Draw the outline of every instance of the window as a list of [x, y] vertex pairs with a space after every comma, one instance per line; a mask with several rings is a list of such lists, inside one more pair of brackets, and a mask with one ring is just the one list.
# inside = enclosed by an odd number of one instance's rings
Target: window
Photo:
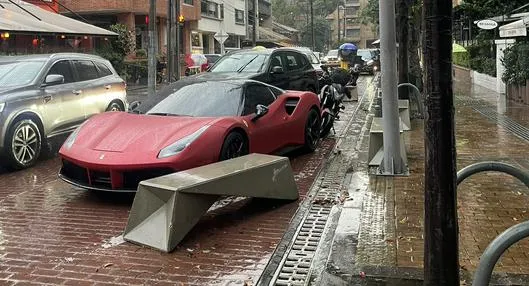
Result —
[[223, 19], [224, 17], [223, 4], [219, 4], [212, 1], [204, 0], [201, 3], [201, 14], [205, 16], [219, 19]]
[[49, 71], [47, 75], [56, 74], [64, 76], [64, 83], [69, 83], [74, 82], [73, 74], [71, 68], [69, 61], [63, 60], [65, 61], [60, 61], [54, 64]]
[[274, 87], [270, 87], [270, 89], [276, 98], [282, 94], [284, 93], [284, 91], [278, 88]]
[[242, 115], [248, 115], [252, 114], [256, 112], [256, 105], [260, 104], [268, 106], [274, 102], [275, 98], [270, 90], [267, 86], [254, 84], [246, 86], [245, 95], [244, 109]]
[[185, 3], [183, 4], [194, 5], [193, 0], [184, 0], [183, 2]]
[[76, 69], [79, 76], [79, 80], [82, 81], [92, 80], [98, 78], [98, 72], [95, 66], [91, 61], [85, 60], [77, 60], [79, 61], [74, 61], [75, 69]]
[[287, 69], [288, 71], [292, 71], [300, 69], [302, 67], [302, 63], [300, 62], [299, 61], [299, 57], [296, 57], [296, 54], [287, 54], [286, 57]]
[[270, 69], [271, 69], [276, 66], [279, 66], [283, 68], [283, 69], [286, 67], [284, 67], [282, 59], [280, 54], [276, 54], [272, 56], [270, 64]]
[[96, 65], [99, 71], [100, 78], [101, 77], [103, 77], [108, 76], [113, 74], [111, 70], [103, 63], [99, 62], [95, 62]]
[[0, 62], [0, 87], [13, 86], [19, 86], [27, 84], [34, 80], [37, 75], [41, 70], [45, 63], [41, 61], [30, 62], [26, 61], [12, 62], [8, 61]]
[[235, 23], [238, 24], [245, 24], [245, 14], [243, 10], [241, 10], [235, 9]]
[[359, 9], [357, 8], [359, 7], [347, 7], [345, 11], [345, 15], [348, 16], [357, 16], [357, 13]]
[[356, 38], [360, 36], [360, 29], [347, 29], [346, 32], [346, 37], [351, 38]]

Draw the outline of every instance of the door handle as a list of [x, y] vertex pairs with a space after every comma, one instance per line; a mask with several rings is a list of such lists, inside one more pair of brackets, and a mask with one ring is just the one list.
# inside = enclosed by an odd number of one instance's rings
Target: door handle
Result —
[[52, 100], [52, 96], [50, 95], [45, 95], [44, 98], [44, 102], [46, 103]]
[[80, 95], [82, 92], [82, 90], [73, 90], [72, 93], [76, 95]]
[[105, 85], [105, 89], [108, 89], [106, 90], [111, 89], [111, 85]]

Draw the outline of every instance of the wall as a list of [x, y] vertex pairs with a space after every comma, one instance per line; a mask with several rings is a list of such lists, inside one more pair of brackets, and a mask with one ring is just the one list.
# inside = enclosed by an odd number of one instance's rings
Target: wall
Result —
[[494, 77], [484, 74], [479, 73], [475, 71], [472, 71], [471, 75], [473, 83], [481, 86], [491, 90], [496, 91], [497, 79], [498, 78]]

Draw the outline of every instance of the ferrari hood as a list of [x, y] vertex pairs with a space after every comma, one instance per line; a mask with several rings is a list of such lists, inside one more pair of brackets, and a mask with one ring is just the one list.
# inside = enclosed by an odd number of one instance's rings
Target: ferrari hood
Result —
[[133, 153], [142, 152], [154, 152], [158, 153], [161, 149], [194, 132], [213, 121], [215, 118], [198, 118], [182, 116], [163, 116], [132, 114], [123, 112], [109, 112], [95, 116], [87, 121], [80, 130], [75, 141], [75, 146], [99, 151], [116, 152], [129, 152]]

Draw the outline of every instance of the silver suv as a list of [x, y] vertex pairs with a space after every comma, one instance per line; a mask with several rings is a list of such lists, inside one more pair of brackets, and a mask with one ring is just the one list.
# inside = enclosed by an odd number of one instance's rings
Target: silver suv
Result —
[[117, 74], [109, 61], [98, 56], [85, 54], [67, 53], [56, 53], [58, 54], [18, 56], [0, 56], [0, 154], [3, 158], [0, 162], [6, 162], [8, 166], [14, 169], [22, 169], [34, 165], [47, 141], [52, 137], [70, 132], [91, 116], [106, 111], [123, 111], [127, 109], [126, 92], [126, 84]]

